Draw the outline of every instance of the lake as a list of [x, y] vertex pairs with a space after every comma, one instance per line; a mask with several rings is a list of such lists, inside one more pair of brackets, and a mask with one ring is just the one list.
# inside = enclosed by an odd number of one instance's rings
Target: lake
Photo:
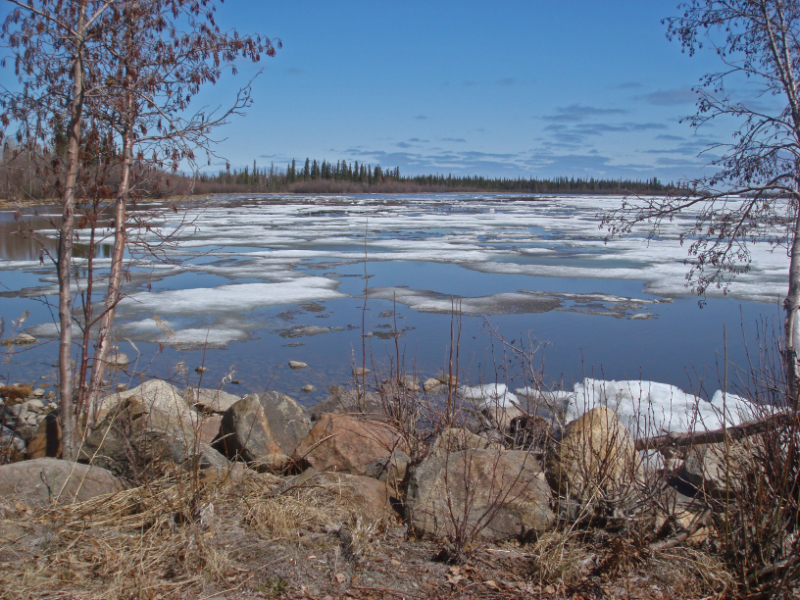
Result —
[[[352, 383], [352, 367], [363, 365], [383, 375], [398, 367], [425, 378], [448, 370], [452, 334], [457, 343], [459, 371], [469, 384], [500, 381], [519, 388], [529, 383], [531, 366], [543, 369], [547, 385], [568, 388], [588, 375], [606, 379], [643, 379], [673, 384], [685, 389], [702, 384], [711, 392], [718, 388], [724, 350], [722, 326], [727, 325], [728, 357], [734, 366], [746, 367], [764, 327], [780, 334], [783, 318], [779, 304], [786, 292], [789, 262], [785, 250], [762, 243], [753, 245], [751, 270], [735, 280], [728, 290], [711, 289], [702, 309], [686, 287], [686, 250], [678, 236], [693, 217], [690, 213], [666, 224], [649, 244], [644, 227], [606, 244], [598, 213], [621, 204], [621, 197], [496, 194], [425, 194], [417, 195], [302, 195], [224, 196], [179, 203], [139, 203], [130, 213], [150, 227], [133, 229], [135, 241], [126, 256], [129, 274], [115, 329], [117, 347], [134, 361], [133, 372], [115, 375], [129, 385], [142, 376], [171, 378], [181, 385], [219, 386], [236, 395], [273, 389], [310, 404], [326, 397], [329, 386]], [[57, 207], [42, 207], [16, 221], [11, 212], [0, 212], [0, 312], [5, 322], [5, 338], [23, 330], [46, 342], [56, 336], [56, 270], [47, 257], [40, 265], [41, 244], [54, 255]], [[6, 349], [0, 373], [7, 381], [55, 383], [56, 342]], [[106, 239], [94, 261], [99, 276], [108, 266], [111, 239]], [[79, 291], [85, 286], [85, 259], [78, 259]], [[288, 360], [307, 362], [308, 368], [292, 372]], [[170, 242], [147, 253], [144, 243], [153, 245], [166, 238]], [[30, 316], [18, 327], [11, 323], [27, 310]], [[78, 242], [86, 242], [90, 232], [81, 230]], [[300, 390], [308, 383], [316, 388], [309, 394]], [[31, 228], [42, 242], [31, 239]]]

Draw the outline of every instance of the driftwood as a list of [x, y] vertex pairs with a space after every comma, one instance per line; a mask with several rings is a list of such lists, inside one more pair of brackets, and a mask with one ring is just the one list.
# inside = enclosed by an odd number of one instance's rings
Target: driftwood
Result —
[[671, 446], [686, 446], [700, 444], [720, 443], [726, 440], [735, 440], [766, 432], [773, 428], [785, 426], [794, 423], [795, 427], [800, 428], [799, 415], [792, 413], [779, 413], [760, 420], [713, 431], [695, 432], [687, 434], [676, 434], [670, 433], [665, 435], [648, 438], [643, 438], [636, 441], [636, 450], [648, 450]]

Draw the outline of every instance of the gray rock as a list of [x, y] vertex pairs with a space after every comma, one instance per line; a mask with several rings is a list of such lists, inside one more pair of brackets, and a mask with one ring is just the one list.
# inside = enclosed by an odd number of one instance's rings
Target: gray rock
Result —
[[307, 363], [299, 361], [289, 361], [288, 363], [289, 367], [293, 370], [298, 370], [306, 368], [308, 366]]
[[423, 384], [423, 390], [427, 393], [437, 390], [444, 385], [438, 378], [427, 378]]
[[312, 384], [307, 384], [302, 387], [301, 390], [306, 393], [310, 393], [314, 391], [316, 389], [315, 386], [311, 385]]
[[130, 364], [130, 360], [126, 354], [117, 352], [119, 353], [109, 354], [106, 359], [106, 363], [108, 367], [116, 369], [124, 369]]
[[411, 529], [418, 537], [451, 538], [458, 528], [476, 528], [475, 539], [493, 541], [514, 538], [526, 539], [546, 531], [556, 518], [550, 509], [551, 494], [540, 465], [531, 454], [521, 451], [466, 450], [456, 453], [427, 459], [412, 469], [407, 495], [407, 512]]
[[232, 406], [224, 413], [220, 429], [220, 437], [214, 446], [231, 459], [237, 458], [249, 463], [273, 465], [279, 456], [290, 456], [312, 427], [310, 421], [302, 408], [294, 399], [276, 392], [247, 395]]
[[373, 392], [367, 392], [361, 396], [354, 390], [342, 390], [329, 396], [309, 409], [308, 413], [313, 423], [326, 413], [343, 414], [363, 414], [377, 416], [385, 416], [383, 404], [379, 395]]
[[222, 414], [242, 398], [241, 397], [219, 390], [203, 388], [187, 388], [184, 392], [184, 398], [188, 405], [199, 411], [207, 414], [214, 413]]
[[136, 396], [126, 399], [105, 417], [102, 422], [90, 431], [82, 447], [80, 460], [99, 466], [127, 478], [140, 481], [159, 475], [172, 464], [188, 469], [223, 468], [229, 464], [227, 459], [209, 445], [199, 440], [199, 425], [192, 425], [174, 415], [146, 403]]
[[6, 448], [10, 448], [21, 456], [25, 454], [26, 450], [26, 442], [18, 436], [11, 430], [4, 426], [0, 425], [0, 453], [4, 452]]
[[389, 456], [373, 461], [366, 469], [365, 475], [383, 481], [388, 481], [394, 483], [404, 480], [410, 459], [408, 455], [401, 450], [397, 450]]
[[401, 379], [400, 384], [405, 390], [413, 392], [417, 392], [421, 391], [418, 378], [412, 375], [406, 375]]
[[27, 401], [24, 405], [28, 411], [38, 413], [43, 411], [45, 407], [44, 401], [37, 399]]
[[21, 502], [29, 506], [45, 506], [54, 501], [62, 502], [85, 501], [99, 495], [114, 493], [126, 488], [122, 481], [112, 473], [99, 467], [73, 463], [53, 458], [38, 459], [0, 466], [0, 498]]
[[710, 495], [718, 498], [725, 497], [729, 491], [736, 491], [738, 483], [737, 479], [741, 477], [742, 469], [751, 459], [742, 443], [731, 442], [728, 446], [727, 451], [724, 443], [712, 444], [699, 444], [690, 449], [683, 467], [682, 477], [697, 488]]
[[119, 393], [112, 394], [102, 399], [98, 405], [98, 420], [103, 419], [109, 412], [124, 400], [134, 397], [139, 398], [146, 407], [156, 409], [167, 413], [176, 422], [180, 421], [183, 428], [192, 429], [199, 421], [199, 414], [189, 407], [180, 391], [174, 386], [162, 380], [154, 379], [145, 382], [135, 388]]

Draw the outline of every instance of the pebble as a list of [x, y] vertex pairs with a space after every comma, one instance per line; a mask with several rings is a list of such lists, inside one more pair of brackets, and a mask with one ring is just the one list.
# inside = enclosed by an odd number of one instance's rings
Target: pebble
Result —
[[369, 374], [373, 371], [364, 367], [358, 367], [354, 369], [353, 370], [353, 374], [357, 377], [361, 377]]
[[199, 374], [201, 374], [207, 371], [208, 369], [208, 368], [203, 366], [199, 366], [195, 368], [195, 372], [196, 372]]
[[288, 363], [289, 367], [293, 370], [297, 370], [306, 368], [308, 364], [300, 361], [289, 361]]
[[315, 387], [311, 384], [307, 384], [302, 387], [301, 390], [306, 393], [310, 393], [314, 391]]
[[42, 398], [45, 394], [45, 390], [41, 387], [34, 390], [33, 389], [32, 395], [37, 398]]

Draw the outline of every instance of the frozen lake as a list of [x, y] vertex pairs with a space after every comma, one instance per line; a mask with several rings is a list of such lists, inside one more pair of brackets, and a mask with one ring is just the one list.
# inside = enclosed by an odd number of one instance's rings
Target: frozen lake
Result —
[[[418, 195], [232, 196], [179, 204], [177, 213], [155, 204], [139, 205], [134, 214], [159, 213], [150, 219], [152, 231], [139, 230], [140, 239], [155, 243], [160, 236], [173, 236], [175, 243], [161, 249], [156, 259], [134, 248], [128, 256], [130, 276], [118, 313], [116, 335], [120, 350], [135, 359], [137, 372], [197, 384], [196, 366], [206, 365], [201, 384], [240, 394], [273, 389], [311, 403], [324, 397], [329, 386], [351, 382], [351, 365], [361, 366], [364, 353], [367, 367], [385, 373], [396, 360], [395, 330], [404, 371], [429, 378], [447, 368], [452, 324], [460, 327], [459, 366], [469, 383], [500, 381], [517, 388], [528, 384], [526, 370], [509, 346], [544, 344], [534, 360], [550, 380], [569, 389], [586, 375], [606, 379], [647, 379], [686, 388], [702, 380], [712, 392], [719, 387], [717, 372], [723, 350], [723, 324], [727, 324], [729, 357], [735, 364], [746, 366], [743, 332], [755, 353], [759, 321], [781, 330], [780, 300], [786, 294], [788, 263], [785, 250], [754, 244], [751, 271], [737, 278], [726, 294], [712, 288], [703, 309], [685, 286], [686, 250], [678, 238], [691, 213], [664, 225], [658, 238], [647, 243], [645, 228], [605, 245], [597, 213], [621, 204], [618, 197], [481, 194]], [[39, 245], [16, 232], [19, 225], [8, 212], [0, 214], [0, 311], [10, 337], [13, 320], [26, 310], [31, 312], [21, 329], [44, 340], [55, 335], [55, 267], [39, 263]], [[48, 343], [5, 356], [1, 376], [15, 382], [54, 376], [57, 346]], [[56, 208], [44, 207], [22, 219], [45, 237], [54, 235], [46, 219]], [[309, 368], [291, 372], [288, 360], [305, 361]], [[108, 265], [108, 249], [97, 253], [100, 270]], [[300, 390], [307, 383], [317, 388], [308, 395]], [[44, 240], [52, 251], [55, 240]]]

